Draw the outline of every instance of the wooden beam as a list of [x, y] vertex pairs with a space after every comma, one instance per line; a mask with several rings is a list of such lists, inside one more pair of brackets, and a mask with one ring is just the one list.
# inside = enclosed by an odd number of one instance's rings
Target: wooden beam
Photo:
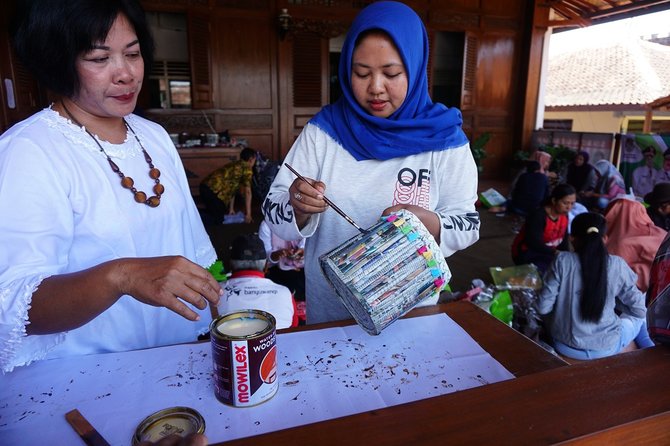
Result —
[[642, 0], [623, 5], [617, 5], [616, 2], [606, 2], [610, 4], [614, 3], [610, 9], [603, 10], [590, 16], [591, 19], [599, 19], [613, 15], [618, 15], [652, 7], [657, 7], [662, 4], [670, 3], [670, 0]]
[[646, 133], [651, 133], [652, 124], [653, 116], [653, 112], [651, 107], [647, 107], [645, 111], [645, 118], [643, 126], [643, 132]]
[[580, 8], [580, 9], [584, 10], [588, 10], [592, 12], [593, 13], [598, 11], [598, 8], [594, 5], [593, 4], [583, 0], [564, 0], [565, 3], [568, 3]]
[[554, 4], [552, 7], [556, 13], [566, 18], [571, 24], [576, 23], [579, 25], [577, 26], [585, 27], [590, 26], [592, 23], [590, 19], [582, 17], [579, 12], [574, 9], [568, 5], [563, 3], [561, 4]]

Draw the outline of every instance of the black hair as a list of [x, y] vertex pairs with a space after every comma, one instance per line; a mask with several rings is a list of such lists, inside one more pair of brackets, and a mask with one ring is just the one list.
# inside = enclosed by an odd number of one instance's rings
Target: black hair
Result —
[[152, 64], [155, 45], [143, 10], [138, 0], [23, 0], [18, 7], [12, 30], [12, 42], [17, 55], [20, 60], [43, 86], [60, 95], [71, 98], [80, 90], [80, 80], [76, 70], [76, 60], [83, 53], [93, 49], [93, 45], [105, 40], [113, 23], [119, 14], [123, 14], [128, 20], [137, 35], [144, 64], [148, 68]]
[[256, 157], [257, 154], [255, 150], [251, 148], [247, 147], [240, 152], [240, 159], [247, 161], [254, 157]]
[[580, 313], [583, 320], [591, 322], [598, 322], [602, 315], [607, 296], [607, 267], [609, 255], [603, 240], [606, 230], [606, 220], [601, 214], [589, 212], [577, 215], [574, 219], [571, 226], [571, 233], [574, 249], [580, 260], [582, 275], [582, 294], [580, 298]]
[[550, 205], [557, 201], [569, 195], [577, 194], [575, 188], [569, 184], [565, 183], [560, 183], [554, 187], [550, 194], [547, 198], [545, 204]]
[[526, 162], [526, 171], [530, 173], [536, 172], [541, 170], [541, 166], [539, 162], [535, 160], [529, 160], [527, 161]]

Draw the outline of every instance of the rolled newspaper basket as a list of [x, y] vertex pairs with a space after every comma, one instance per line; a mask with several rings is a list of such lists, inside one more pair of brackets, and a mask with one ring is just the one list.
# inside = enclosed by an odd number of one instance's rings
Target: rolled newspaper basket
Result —
[[406, 209], [381, 218], [378, 223], [319, 258], [322, 271], [344, 305], [359, 325], [368, 333], [376, 335], [423, 300], [438, 295], [447, 285], [451, 274], [440, 249], [433, 237], [417, 217]]

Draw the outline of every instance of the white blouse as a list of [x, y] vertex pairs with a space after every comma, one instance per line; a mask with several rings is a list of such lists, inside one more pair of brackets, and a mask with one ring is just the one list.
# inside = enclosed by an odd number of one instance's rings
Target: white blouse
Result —
[[[194, 310], [202, 316], [199, 322], [191, 322], [165, 308], [158, 308], [143, 304], [129, 296], [123, 296], [105, 312], [81, 327], [63, 333], [27, 336], [25, 326], [30, 323], [28, 316], [32, 295], [44, 278], [54, 275], [76, 272], [117, 258], [181, 255], [205, 267], [215, 262], [216, 254], [191, 197], [183, 165], [173, 144], [164, 129], [157, 124], [135, 115], [128, 115], [126, 119], [161, 172], [160, 179], [165, 188], [160, 206], [153, 208], [135, 202], [132, 193], [121, 186], [120, 180], [97, 145], [85, 131], [49, 108], [41, 111], [12, 127], [0, 137], [0, 274], [0, 368], [5, 372], [38, 359], [137, 349], [195, 340], [198, 334], [205, 331], [211, 318], [209, 310]], [[148, 176], [149, 167], [133, 134], [129, 132], [123, 144], [100, 143], [125, 175], [134, 178], [136, 188], [151, 196], [154, 183]]]

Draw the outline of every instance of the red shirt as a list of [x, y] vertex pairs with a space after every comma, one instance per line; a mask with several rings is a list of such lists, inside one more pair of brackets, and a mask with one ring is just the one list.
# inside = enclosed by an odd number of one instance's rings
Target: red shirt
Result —
[[565, 236], [567, 232], [568, 224], [568, 219], [567, 215], [559, 215], [556, 220], [552, 220], [547, 214], [543, 207], [530, 215], [515, 238], [512, 244], [512, 256], [515, 257], [521, 253], [530, 250], [547, 253], [551, 253], [560, 248], [562, 244], [566, 242]]

